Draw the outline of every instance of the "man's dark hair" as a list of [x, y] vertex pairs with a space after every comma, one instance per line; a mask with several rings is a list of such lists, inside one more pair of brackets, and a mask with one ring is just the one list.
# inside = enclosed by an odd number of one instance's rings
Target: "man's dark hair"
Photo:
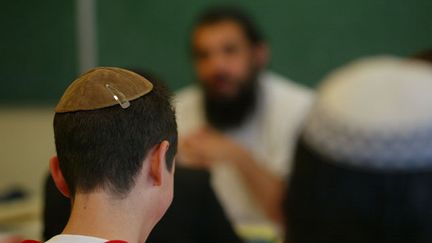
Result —
[[177, 127], [174, 110], [171, 104], [171, 92], [161, 83], [151, 79], [153, 90], [147, 94], [135, 100], [130, 101], [130, 105], [126, 110], [117, 105], [96, 110], [61, 113], [56, 113], [54, 117], [54, 131], [56, 148], [61, 170], [68, 186], [72, 196], [78, 191], [83, 192], [90, 192], [98, 188], [108, 189], [116, 195], [122, 197], [126, 195], [134, 185], [136, 176], [139, 172], [148, 153], [154, 146], [166, 140], [170, 143], [166, 158], [167, 168], [171, 170], [174, 157], [177, 151]]
[[215, 24], [224, 21], [232, 21], [238, 24], [243, 30], [248, 40], [253, 44], [257, 44], [262, 43], [263, 39], [262, 35], [255, 24], [249, 16], [243, 11], [240, 8], [232, 6], [218, 6], [209, 8], [201, 14], [196, 23], [194, 30], [202, 26]]

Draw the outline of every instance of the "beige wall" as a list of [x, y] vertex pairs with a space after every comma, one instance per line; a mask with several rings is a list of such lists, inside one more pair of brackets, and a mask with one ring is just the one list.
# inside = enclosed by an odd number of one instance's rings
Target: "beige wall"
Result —
[[0, 107], [0, 190], [2, 191], [13, 185], [19, 185], [32, 192], [41, 195], [43, 181], [48, 171], [48, 161], [50, 157], [55, 151], [52, 127], [53, 107], [12, 108], [6, 107]]

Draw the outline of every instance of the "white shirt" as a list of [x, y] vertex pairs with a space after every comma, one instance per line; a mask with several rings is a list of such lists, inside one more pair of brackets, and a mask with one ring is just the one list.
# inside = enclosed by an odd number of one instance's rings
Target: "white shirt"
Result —
[[60, 234], [53, 237], [45, 243], [104, 243], [108, 241], [108, 240], [96, 237], [79, 235], [64, 234]]
[[[300, 127], [309, 109], [313, 96], [311, 91], [280, 76], [270, 72], [263, 72], [259, 78], [259, 91], [256, 109], [250, 119], [241, 126], [224, 133], [250, 151], [257, 163], [281, 177], [286, 177], [290, 171], [293, 148], [299, 132]], [[238, 171], [229, 163], [216, 163], [211, 170], [213, 187], [225, 210], [233, 223], [237, 225], [254, 224], [271, 224], [259, 208], [242, 179]], [[205, 121], [202, 90], [196, 86], [190, 86], [180, 91], [176, 96], [175, 100], [179, 135], [180, 139], [193, 132], [204, 125]]]

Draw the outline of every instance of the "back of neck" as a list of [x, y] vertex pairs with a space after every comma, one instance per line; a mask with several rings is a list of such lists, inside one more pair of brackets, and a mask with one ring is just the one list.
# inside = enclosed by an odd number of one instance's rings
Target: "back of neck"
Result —
[[145, 242], [145, 241], [153, 226], [148, 224], [145, 220], [146, 217], [140, 213], [145, 213], [141, 205], [136, 205], [131, 201], [119, 199], [115, 199], [103, 192], [93, 192], [86, 194], [77, 193], [74, 199], [70, 218], [63, 232], [65, 234], [81, 235], [92, 236], [110, 240], [123, 240], [132, 243]]

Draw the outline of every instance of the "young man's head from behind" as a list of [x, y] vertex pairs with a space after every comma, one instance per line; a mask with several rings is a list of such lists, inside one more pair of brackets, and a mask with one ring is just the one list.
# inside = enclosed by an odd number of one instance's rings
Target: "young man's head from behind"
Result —
[[173, 189], [174, 158], [177, 148], [177, 128], [174, 111], [170, 102], [170, 93], [162, 84], [155, 81], [150, 82], [137, 74], [120, 68], [96, 68], [84, 74], [72, 83], [66, 91], [56, 108], [56, 113], [54, 119], [54, 131], [57, 156], [52, 159], [50, 164], [53, 177], [59, 190], [65, 195], [73, 199], [78, 195], [90, 195], [94, 193], [104, 193], [114, 200], [127, 200], [132, 197], [154, 197], [141, 200], [151, 203], [152, 210], [161, 217], [172, 200]]

